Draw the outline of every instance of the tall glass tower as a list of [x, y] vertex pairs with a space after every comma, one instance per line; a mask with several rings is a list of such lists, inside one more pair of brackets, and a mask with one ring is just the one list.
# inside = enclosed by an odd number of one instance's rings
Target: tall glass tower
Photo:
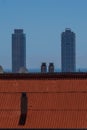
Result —
[[62, 72], [75, 72], [76, 70], [76, 61], [75, 46], [75, 33], [70, 30], [72, 29], [67, 28], [66, 27], [65, 32], [62, 32], [61, 37], [61, 64]]
[[26, 38], [24, 32], [23, 34], [23, 29], [15, 29], [14, 32], [14, 34], [12, 34], [12, 71], [13, 73], [17, 73], [21, 67], [25, 67], [26, 69]]

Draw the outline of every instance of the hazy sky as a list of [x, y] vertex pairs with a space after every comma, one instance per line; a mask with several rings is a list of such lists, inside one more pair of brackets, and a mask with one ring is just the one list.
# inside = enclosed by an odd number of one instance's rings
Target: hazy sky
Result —
[[0, 64], [5, 68], [10, 68], [11, 70], [11, 35], [13, 32], [15, 28], [23, 28], [25, 33], [26, 33], [26, 46], [27, 54], [26, 52], [27, 58], [27, 68], [40, 68], [41, 63], [46, 61], [48, 66], [49, 62], [54, 62], [56, 68], [61, 68], [61, 32], [65, 30], [65, 28], [71, 28], [76, 34], [76, 64], [77, 68], [87, 68], [87, 0], [0, 0]]

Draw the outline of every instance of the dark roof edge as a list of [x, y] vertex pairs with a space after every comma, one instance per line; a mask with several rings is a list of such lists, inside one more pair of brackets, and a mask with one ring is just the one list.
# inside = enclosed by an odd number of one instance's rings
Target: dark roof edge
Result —
[[1, 130], [87, 130], [87, 128], [7, 128], [5, 129], [4, 128], [0, 129]]
[[0, 74], [0, 79], [8, 80], [12, 79], [16, 80], [14, 79], [19, 80], [24, 79], [25, 80], [29, 79], [40, 80], [51, 80], [54, 79], [52, 80], [56, 79], [54, 80], [59, 79], [86, 79], [87, 77], [87, 73], [27, 73], [23, 74], [22, 72], [22, 74], [18, 73], [2, 73], [4, 74]]
[[7, 129], [1, 128], [0, 130], [87, 130], [87, 128], [5, 128]]

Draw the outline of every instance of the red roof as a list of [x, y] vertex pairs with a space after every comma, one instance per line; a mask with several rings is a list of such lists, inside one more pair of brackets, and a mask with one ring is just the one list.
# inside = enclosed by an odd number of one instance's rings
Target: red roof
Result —
[[[56, 78], [50, 76], [50, 77], [46, 75], [46, 78], [38, 78], [38, 76], [37, 75], [37, 79], [33, 76], [25, 76], [19, 77], [21, 76], [13, 76], [13, 78], [12, 79], [12, 75], [6, 75], [2, 74], [4, 75], [0, 75], [0, 128], [87, 128], [87, 77], [85, 74], [80, 75], [80, 77], [78, 73], [77, 78], [75, 74], [73, 78], [71, 75], [71, 79], [69, 79], [69, 75], [65, 74], [65, 77], [68, 77], [66, 78], [58, 78], [59, 74]], [[28, 100], [28, 111], [26, 120], [25, 125], [18, 125], [21, 111], [20, 110], [20, 102], [21, 94], [22, 92], [26, 92]], [[83, 78], [84, 76], [85, 75], [85, 78]]]

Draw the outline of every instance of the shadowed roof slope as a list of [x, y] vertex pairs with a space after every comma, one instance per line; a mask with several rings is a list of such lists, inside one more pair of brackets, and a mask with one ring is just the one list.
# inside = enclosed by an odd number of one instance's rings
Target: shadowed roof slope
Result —
[[[0, 128], [87, 128], [87, 75], [86, 73], [82, 74], [81, 73], [77, 74], [49, 74], [40, 75], [42, 74], [37, 74], [37, 78], [35, 74], [26, 74], [22, 75], [18, 74], [6, 74], [0, 75]], [[26, 92], [27, 97], [28, 101], [28, 110], [25, 125], [18, 125], [21, 111], [20, 109], [21, 97], [22, 92]]]

